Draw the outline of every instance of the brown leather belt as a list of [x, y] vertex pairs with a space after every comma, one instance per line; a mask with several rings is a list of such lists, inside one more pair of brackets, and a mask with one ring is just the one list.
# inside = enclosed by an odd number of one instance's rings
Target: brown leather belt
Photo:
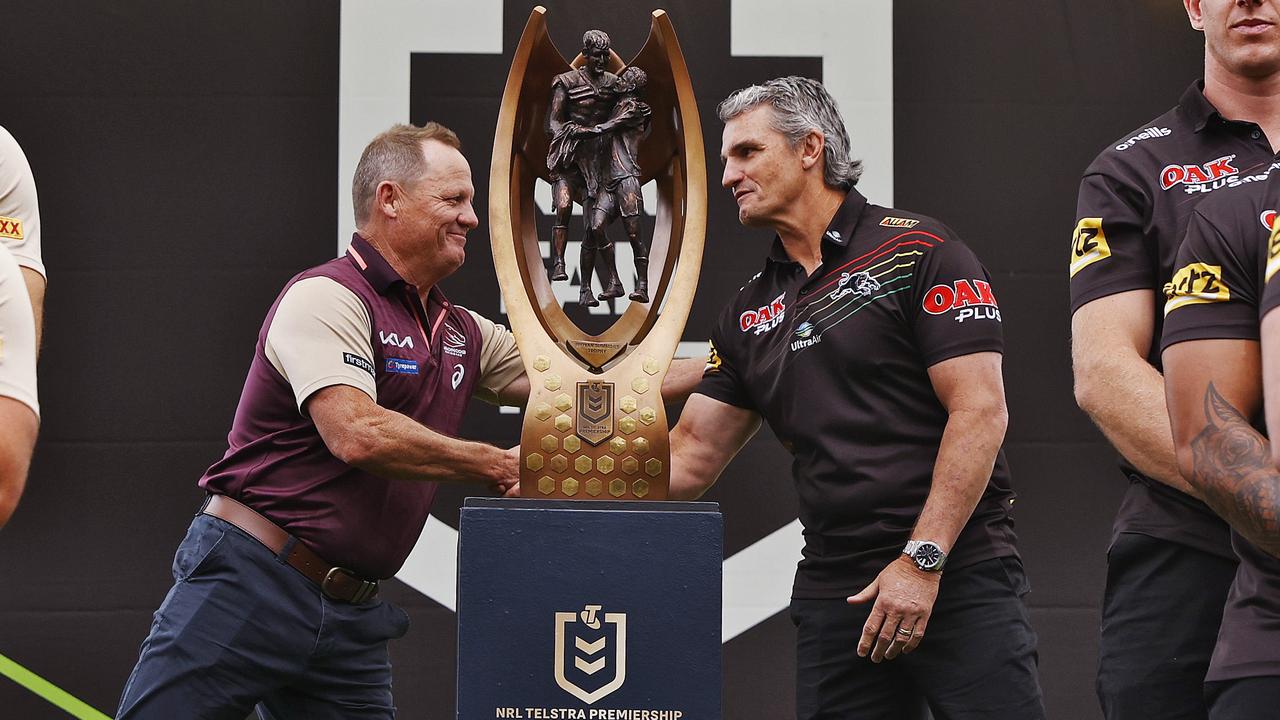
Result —
[[336, 601], [358, 604], [373, 600], [378, 594], [378, 582], [363, 580], [348, 569], [332, 565], [321, 558], [300, 541], [293, 538], [284, 530], [246, 505], [224, 495], [215, 494], [210, 496], [202, 512], [230, 523], [254, 538], [278, 556], [282, 553], [287, 545], [291, 546], [285, 558], [286, 562], [320, 587], [323, 594]]

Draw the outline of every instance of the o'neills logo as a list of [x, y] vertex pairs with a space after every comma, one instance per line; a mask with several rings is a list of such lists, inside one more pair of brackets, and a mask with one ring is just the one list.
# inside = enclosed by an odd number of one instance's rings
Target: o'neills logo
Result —
[[1231, 163], [1237, 155], [1232, 154], [1211, 161], [1202, 165], [1180, 165], [1172, 164], [1167, 166], [1161, 171], [1160, 182], [1163, 189], [1168, 190], [1180, 184], [1192, 186], [1209, 184], [1233, 176], [1238, 175], [1239, 171]]
[[785, 294], [781, 294], [768, 305], [752, 310], [743, 311], [740, 316], [740, 328], [742, 332], [752, 331], [758, 335], [768, 331], [780, 324], [784, 317], [786, 308], [784, 302]]
[[1268, 232], [1272, 231], [1275, 225], [1275, 221], [1277, 216], [1277, 211], [1273, 210], [1265, 210], [1260, 214], [1259, 219], [1263, 226]]
[[[626, 680], [627, 613], [601, 613], [602, 605], [587, 604], [581, 612], [555, 612], [554, 676], [558, 685], [583, 703], [590, 705], [619, 689]], [[613, 672], [606, 674], [600, 673], [610, 667]]]
[[991, 319], [1002, 321], [998, 305], [989, 283], [985, 281], [961, 279], [950, 285], [941, 284], [933, 286], [924, 296], [923, 309], [934, 316], [958, 310], [955, 320], [959, 323], [969, 319]]
[[1134, 146], [1137, 142], [1158, 137], [1163, 137], [1172, 134], [1171, 129], [1152, 126], [1146, 129], [1115, 146], [1115, 150], [1122, 151]]

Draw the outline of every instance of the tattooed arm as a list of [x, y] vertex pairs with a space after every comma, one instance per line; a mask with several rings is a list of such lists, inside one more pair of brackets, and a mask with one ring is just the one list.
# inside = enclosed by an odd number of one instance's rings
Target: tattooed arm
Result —
[[1206, 502], [1240, 534], [1267, 553], [1280, 557], [1280, 473], [1270, 459], [1270, 444], [1248, 421], [1260, 411], [1262, 399], [1261, 373], [1258, 342], [1245, 340], [1197, 340], [1174, 344], [1164, 351], [1165, 385], [1175, 448], [1181, 473], [1203, 496]]

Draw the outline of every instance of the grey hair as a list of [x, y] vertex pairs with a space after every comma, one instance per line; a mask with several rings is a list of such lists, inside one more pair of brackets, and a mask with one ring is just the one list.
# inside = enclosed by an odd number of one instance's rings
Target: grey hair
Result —
[[611, 43], [608, 35], [604, 32], [600, 30], [589, 30], [584, 33], [583, 40], [583, 50], [597, 50], [610, 48]]
[[407, 184], [420, 178], [426, 173], [427, 167], [422, 145], [427, 141], [434, 140], [461, 151], [461, 143], [457, 135], [450, 129], [436, 122], [429, 122], [423, 127], [399, 124], [380, 134], [367, 145], [362, 154], [353, 177], [352, 190], [353, 208], [357, 227], [362, 227], [369, 219], [371, 202], [379, 184], [386, 180]]
[[799, 76], [789, 76], [768, 81], [761, 85], [754, 85], [732, 92], [717, 108], [720, 121], [726, 122], [763, 104], [773, 107], [771, 126], [796, 146], [812, 130], [816, 129], [824, 133], [824, 181], [827, 185], [849, 190], [857, 183], [862, 173], [862, 161], [850, 158], [850, 139], [835, 100], [820, 82]]

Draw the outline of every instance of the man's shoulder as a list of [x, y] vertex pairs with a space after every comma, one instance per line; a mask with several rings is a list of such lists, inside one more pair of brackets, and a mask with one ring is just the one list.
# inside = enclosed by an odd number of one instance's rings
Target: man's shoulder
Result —
[[552, 82], [553, 87], [558, 85], [563, 86], [567, 89], [571, 89], [586, 84], [586, 80], [577, 69], [555, 75]]
[[874, 241], [883, 244], [909, 244], [927, 252], [935, 246], [946, 243], [959, 243], [959, 238], [953, 230], [940, 220], [924, 214], [898, 208], [892, 208], [869, 204], [858, 229], [859, 235], [871, 234]]
[[1192, 158], [1183, 159], [1183, 154], [1195, 149], [1201, 143], [1193, 128], [1186, 125], [1179, 112], [1179, 108], [1175, 106], [1164, 113], [1123, 134], [1101, 150], [1086, 169], [1084, 175], [1099, 174], [1120, 177], [1142, 177], [1150, 174], [1152, 184], [1158, 182], [1157, 174], [1161, 168], [1172, 162], [1190, 162]]

